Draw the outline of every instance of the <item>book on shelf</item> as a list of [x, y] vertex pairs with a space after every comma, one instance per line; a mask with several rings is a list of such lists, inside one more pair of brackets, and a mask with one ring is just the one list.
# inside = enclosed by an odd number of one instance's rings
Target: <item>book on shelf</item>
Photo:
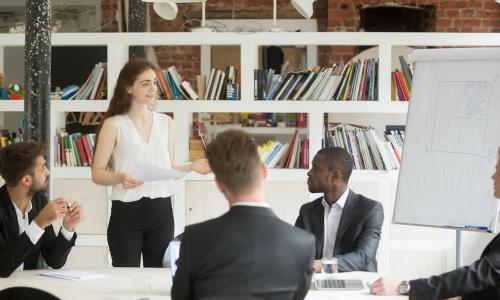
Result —
[[360, 126], [351, 124], [335, 124], [328, 125], [325, 129], [325, 135], [323, 143], [323, 147], [340, 147], [346, 149], [351, 155], [353, 159], [353, 165], [354, 169], [363, 170], [395, 170], [399, 169], [400, 165], [404, 136], [403, 131], [387, 131], [383, 134], [385, 139], [381, 139], [373, 127]]
[[209, 134], [204, 123], [202, 122], [195, 122], [196, 130], [198, 135], [201, 139], [205, 151], [208, 145], [211, 141], [211, 139]]
[[408, 101], [410, 100], [412, 81], [413, 74], [411, 64], [407, 62], [403, 55], [398, 56], [400, 64], [400, 68], [396, 68], [391, 74], [391, 99], [398, 101]]
[[57, 167], [80, 167], [91, 166], [93, 160], [93, 156], [94, 155], [96, 134], [87, 134], [75, 133], [69, 134], [63, 129], [59, 129], [54, 140], [54, 159]]
[[199, 97], [203, 97], [205, 94], [205, 82], [206, 80], [205, 75], [196, 75], [197, 91], [197, 93]]
[[107, 63], [103, 62], [100, 62], [96, 64], [91, 73], [75, 94], [68, 99], [70, 100], [99, 100], [107, 98]]
[[15, 143], [24, 141], [23, 135], [21, 130], [20, 128], [18, 132], [13, 132], [7, 129], [0, 129], [0, 149], [5, 147], [8, 145]]

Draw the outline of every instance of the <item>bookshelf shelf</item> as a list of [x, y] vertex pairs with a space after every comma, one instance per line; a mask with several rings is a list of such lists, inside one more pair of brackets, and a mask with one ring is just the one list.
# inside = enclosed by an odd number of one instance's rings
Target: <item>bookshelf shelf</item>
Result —
[[[306, 182], [307, 178], [307, 170], [303, 169], [268, 169], [268, 175], [267, 180], [272, 181], [301, 181]], [[205, 175], [201, 175], [196, 173], [190, 172], [185, 178], [185, 180], [194, 181], [213, 181], [214, 179], [213, 174]]]
[[59, 179], [63, 178], [68, 179], [90, 179], [91, 177], [91, 168], [89, 167], [53, 167], [51, 171], [51, 175], [50, 175], [52, 179]]
[[105, 100], [53, 100], [51, 104], [52, 111], [57, 112], [104, 112], [108, 109], [109, 101]]
[[[400, 171], [382, 171], [360, 170], [354, 170], [351, 175], [350, 182], [359, 182], [396, 181]], [[268, 169], [268, 174], [267, 181], [290, 181], [306, 183], [308, 170], [304, 169]], [[202, 175], [194, 173], [189, 173], [185, 178], [185, 180], [194, 181], [213, 181], [214, 177], [212, 174], [208, 175]]]
[[157, 111], [164, 112], [174, 112], [178, 111], [187, 112], [283, 112], [287, 113], [298, 112], [304, 112], [317, 113], [334, 111], [337, 113], [355, 113], [380, 114], [385, 113], [406, 114], [408, 107], [408, 102], [402, 102], [388, 101], [384, 102], [374, 101], [257, 101], [253, 100], [247, 101], [200, 101], [184, 100], [180, 101], [172, 100], [160, 100], [157, 104]]
[[20, 112], [24, 111], [24, 101], [22, 100], [0, 100], [0, 112]]

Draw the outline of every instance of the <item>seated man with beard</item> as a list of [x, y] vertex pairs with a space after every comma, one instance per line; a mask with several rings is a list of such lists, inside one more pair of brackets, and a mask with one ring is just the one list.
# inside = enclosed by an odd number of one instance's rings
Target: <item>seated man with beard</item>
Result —
[[[10, 145], [0, 150], [0, 174], [5, 183], [0, 189], [0, 277], [7, 277], [16, 270], [27, 270], [36, 269], [44, 264], [39, 262], [41, 257], [51, 268], [61, 268], [65, 263], [68, 255], [76, 240], [75, 227], [83, 218], [83, 213], [78, 203], [73, 203], [70, 207], [65, 199], [59, 198], [49, 202], [43, 193], [48, 185], [49, 172], [44, 157], [46, 150], [44, 145], [33, 142], [23, 142]], [[51, 224], [58, 219], [63, 219], [63, 225], [57, 237]]]

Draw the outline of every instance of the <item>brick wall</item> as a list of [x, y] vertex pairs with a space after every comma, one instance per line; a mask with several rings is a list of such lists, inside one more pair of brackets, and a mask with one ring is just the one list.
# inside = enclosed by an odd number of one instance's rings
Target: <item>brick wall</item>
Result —
[[[359, 9], [362, 5], [371, 4], [381, 4], [390, 2], [405, 5], [414, 5], [432, 7], [436, 13], [435, 31], [440, 32], [500, 32], [500, 5], [493, 0], [359, 0], [316, 0], [313, 18], [317, 18], [319, 31], [358, 31], [359, 25]], [[235, 19], [263, 18], [268, 19], [272, 18], [272, 0], [218, 0], [207, 2], [207, 19], [231, 19], [233, 15]], [[160, 66], [165, 68], [171, 65], [176, 65], [180, 74], [195, 85], [195, 75], [199, 73], [200, 67], [200, 52], [199, 47], [181, 46], [183, 47], [155, 47]], [[160, 18], [151, 10], [151, 31], [156, 32], [189, 31], [190, 26], [199, 26], [197, 22], [187, 22], [189, 19], [201, 19], [201, 4], [180, 4], [177, 19], [172, 21], [167, 21]], [[347, 45], [339, 47], [319, 47], [318, 63], [323, 66], [334, 62], [347, 61], [356, 53], [356, 47]], [[117, 31], [118, 27], [115, 16], [118, 5], [118, 0], [102, 0], [103, 31]], [[290, 0], [278, 0], [278, 19], [302, 18], [290, 4]], [[235, 5], [233, 10], [233, 1]]]
[[328, 31], [357, 31], [359, 26], [359, 17], [358, 10], [362, 5], [371, 4], [381, 4], [389, 2], [407, 5], [431, 6], [435, 7], [437, 20], [436, 27], [436, 32], [500, 32], [500, 5], [493, 0], [393, 0], [389, 1], [377, 0], [364, 1], [360, 0], [328, 0]]
[[[363, 0], [328, 0], [328, 20], [327, 31], [358, 31], [360, 22], [358, 10], [362, 5], [371, 4], [383, 4], [388, 2], [397, 3], [403, 5], [416, 5], [430, 7], [434, 7], [436, 14], [436, 32], [500, 32], [500, 5], [493, 0], [393, 0], [389, 1], [377, 0], [361, 1]], [[328, 61], [329, 64], [343, 60], [347, 62], [355, 53], [356, 47], [325, 47], [328, 49], [321, 49], [321, 62]]]

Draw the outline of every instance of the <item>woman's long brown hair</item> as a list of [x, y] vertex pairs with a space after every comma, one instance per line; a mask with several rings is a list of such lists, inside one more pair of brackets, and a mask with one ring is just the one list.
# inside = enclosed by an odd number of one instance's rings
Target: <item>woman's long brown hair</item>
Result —
[[103, 119], [97, 130], [96, 142], [98, 140], [98, 136], [104, 122], [107, 118], [127, 113], [130, 109], [132, 101], [132, 96], [127, 91], [127, 87], [132, 86], [134, 82], [140, 74], [149, 69], [155, 71], [155, 66], [150, 62], [144, 59], [138, 59], [134, 58], [134, 59], [129, 60], [121, 70], [119, 74], [118, 78], [108, 109], [104, 115]]

